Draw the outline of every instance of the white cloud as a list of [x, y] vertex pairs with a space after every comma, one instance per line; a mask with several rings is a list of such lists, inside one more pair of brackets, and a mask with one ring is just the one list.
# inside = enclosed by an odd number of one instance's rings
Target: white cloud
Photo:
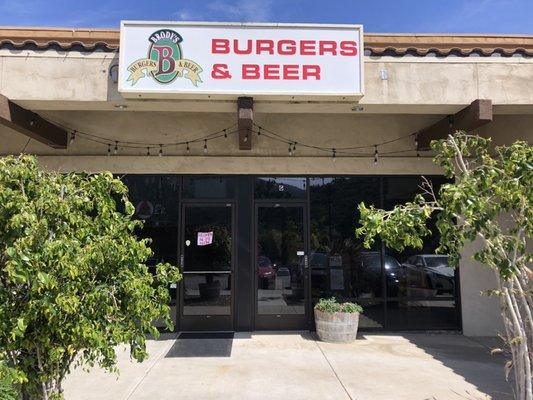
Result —
[[181, 20], [207, 20], [226, 21], [249, 22], [261, 22], [270, 20], [273, 16], [272, 9], [272, 0], [248, 0], [245, 2], [226, 0], [213, 0], [206, 3], [197, 3], [197, 5], [181, 8], [172, 15]]

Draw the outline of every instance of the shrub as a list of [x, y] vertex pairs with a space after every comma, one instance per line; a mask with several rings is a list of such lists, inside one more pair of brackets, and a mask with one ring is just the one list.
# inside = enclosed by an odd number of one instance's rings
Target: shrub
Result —
[[19, 379], [17, 379], [17, 374], [15, 370], [9, 367], [4, 363], [0, 361], [0, 399], [5, 400], [18, 400], [20, 397], [19, 390]]
[[359, 304], [351, 302], [340, 302], [334, 297], [329, 298], [323, 298], [315, 305], [315, 309], [322, 312], [331, 313], [360, 313], [364, 310]]

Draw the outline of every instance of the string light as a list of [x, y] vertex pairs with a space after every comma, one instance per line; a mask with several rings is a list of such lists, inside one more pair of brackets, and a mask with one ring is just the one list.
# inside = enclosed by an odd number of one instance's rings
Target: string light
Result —
[[107, 153], [108, 157], [109, 156], [111, 155], [111, 146], [112, 145], [108, 144]]
[[332, 156], [333, 162], [336, 162], [336, 150], [334, 147], [332, 150]]
[[248, 140], [248, 136], [249, 134], [247, 130], [245, 137], [243, 139], [244, 142], [247, 142]]
[[[378, 164], [379, 154], [378, 147], [397, 142], [413, 135], [414, 139], [415, 148], [396, 150], [385, 152], [381, 151], [381, 155], [388, 155], [405, 153], [410, 152], [416, 152], [416, 157], [420, 158], [420, 153], [418, 138], [418, 133], [406, 135], [371, 145], [340, 147], [333, 148], [298, 142], [291, 138], [277, 133], [256, 124], [253, 124], [258, 130], [249, 129], [244, 140], [249, 140], [249, 133], [255, 133], [259, 136], [263, 136], [271, 140], [288, 144], [288, 151], [290, 156], [294, 155], [297, 145], [304, 148], [328, 153], [334, 159], [340, 154], [353, 157], [367, 157], [372, 156], [363, 150], [365, 149], [369, 150], [374, 146], [374, 163]], [[207, 143], [210, 140], [215, 140], [222, 137], [226, 138], [231, 134], [235, 134], [239, 132], [236, 122], [231, 126], [203, 136], [191, 139], [187, 141], [181, 141], [170, 143], [161, 143], [157, 144], [153, 143], [128, 141], [120, 141], [95, 134], [80, 131], [64, 126], [57, 122], [46, 119], [49, 122], [57, 125], [71, 132], [69, 142], [70, 144], [81, 135], [86, 140], [101, 144], [107, 146], [109, 155], [111, 146], [115, 147], [113, 153], [117, 155], [119, 147], [135, 149], [146, 149], [146, 155], [149, 156], [151, 149], [159, 148], [159, 155], [162, 156], [163, 148], [186, 145], [187, 154], [190, 154], [190, 145], [197, 142], [204, 141], [204, 153], [208, 154]], [[449, 117], [450, 126], [453, 126], [453, 118]], [[39, 116], [35, 113], [35, 117]]]
[[454, 119], [452, 115], [448, 116], [448, 118], [449, 128], [452, 129], [454, 125]]
[[76, 131], [74, 130], [71, 134], [70, 136], [69, 143], [71, 146], [74, 142], [76, 137]]

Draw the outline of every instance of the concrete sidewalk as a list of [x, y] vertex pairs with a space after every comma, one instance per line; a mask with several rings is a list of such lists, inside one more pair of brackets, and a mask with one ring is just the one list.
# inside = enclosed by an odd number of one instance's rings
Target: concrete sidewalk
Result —
[[65, 400], [121, 399], [142, 400], [189, 399], [193, 400], [214, 399], [233, 399], [350, 400], [449, 400], [512, 399], [511, 390], [503, 375], [504, 358], [489, 355], [489, 349], [481, 343], [456, 334], [364, 334], [357, 342], [350, 344], [333, 344], [318, 342], [311, 333], [236, 333], [233, 339], [223, 334], [200, 339], [197, 335], [185, 335], [176, 340], [177, 335], [163, 335], [159, 341], [150, 340], [148, 344], [150, 359], [141, 364], [130, 362], [128, 353], [123, 348], [119, 352], [120, 378], [95, 369], [90, 372], [76, 371], [69, 376], [65, 385]]

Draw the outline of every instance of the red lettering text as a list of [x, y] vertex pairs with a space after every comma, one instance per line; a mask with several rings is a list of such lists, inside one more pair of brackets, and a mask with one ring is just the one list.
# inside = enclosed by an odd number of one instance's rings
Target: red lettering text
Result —
[[276, 64], [268, 64], [264, 65], [264, 79], [267, 80], [279, 80], [280, 78], [280, 66]]
[[284, 65], [283, 68], [283, 79], [286, 80], [298, 80], [299, 78], [299, 65]]
[[320, 74], [321, 70], [319, 65], [303, 65], [303, 69], [302, 74], [303, 80], [307, 80], [311, 78], [314, 78], [315, 80], [319, 80], [321, 79]]
[[242, 67], [242, 79], [259, 79], [260, 77], [260, 69], [259, 65], [253, 64], [243, 64]]
[[279, 40], [277, 44], [277, 50], [278, 54], [283, 55], [295, 55], [296, 53], [296, 42], [293, 40]]
[[234, 48], [234, 52], [235, 54], [244, 55], [251, 54], [252, 52], [252, 40], [247, 40], [246, 43], [246, 49], [239, 49], [239, 41], [238, 39], [234, 39], [233, 43]]
[[358, 54], [357, 47], [357, 42], [353, 41], [342, 41], [340, 44], [340, 55], [345, 56], [355, 56]]
[[320, 41], [319, 44], [319, 55], [324, 55], [328, 53], [334, 56], [337, 55], [337, 42], [333, 41]]
[[310, 40], [301, 40], [300, 43], [300, 55], [316, 55], [316, 48], [315, 50], [316, 41]]
[[229, 40], [225, 39], [212, 39], [212, 54], [229, 54], [230, 52]]
[[260, 54], [264, 52], [268, 54], [274, 54], [274, 42], [271, 40], [257, 40], [256, 43], [256, 54]]

